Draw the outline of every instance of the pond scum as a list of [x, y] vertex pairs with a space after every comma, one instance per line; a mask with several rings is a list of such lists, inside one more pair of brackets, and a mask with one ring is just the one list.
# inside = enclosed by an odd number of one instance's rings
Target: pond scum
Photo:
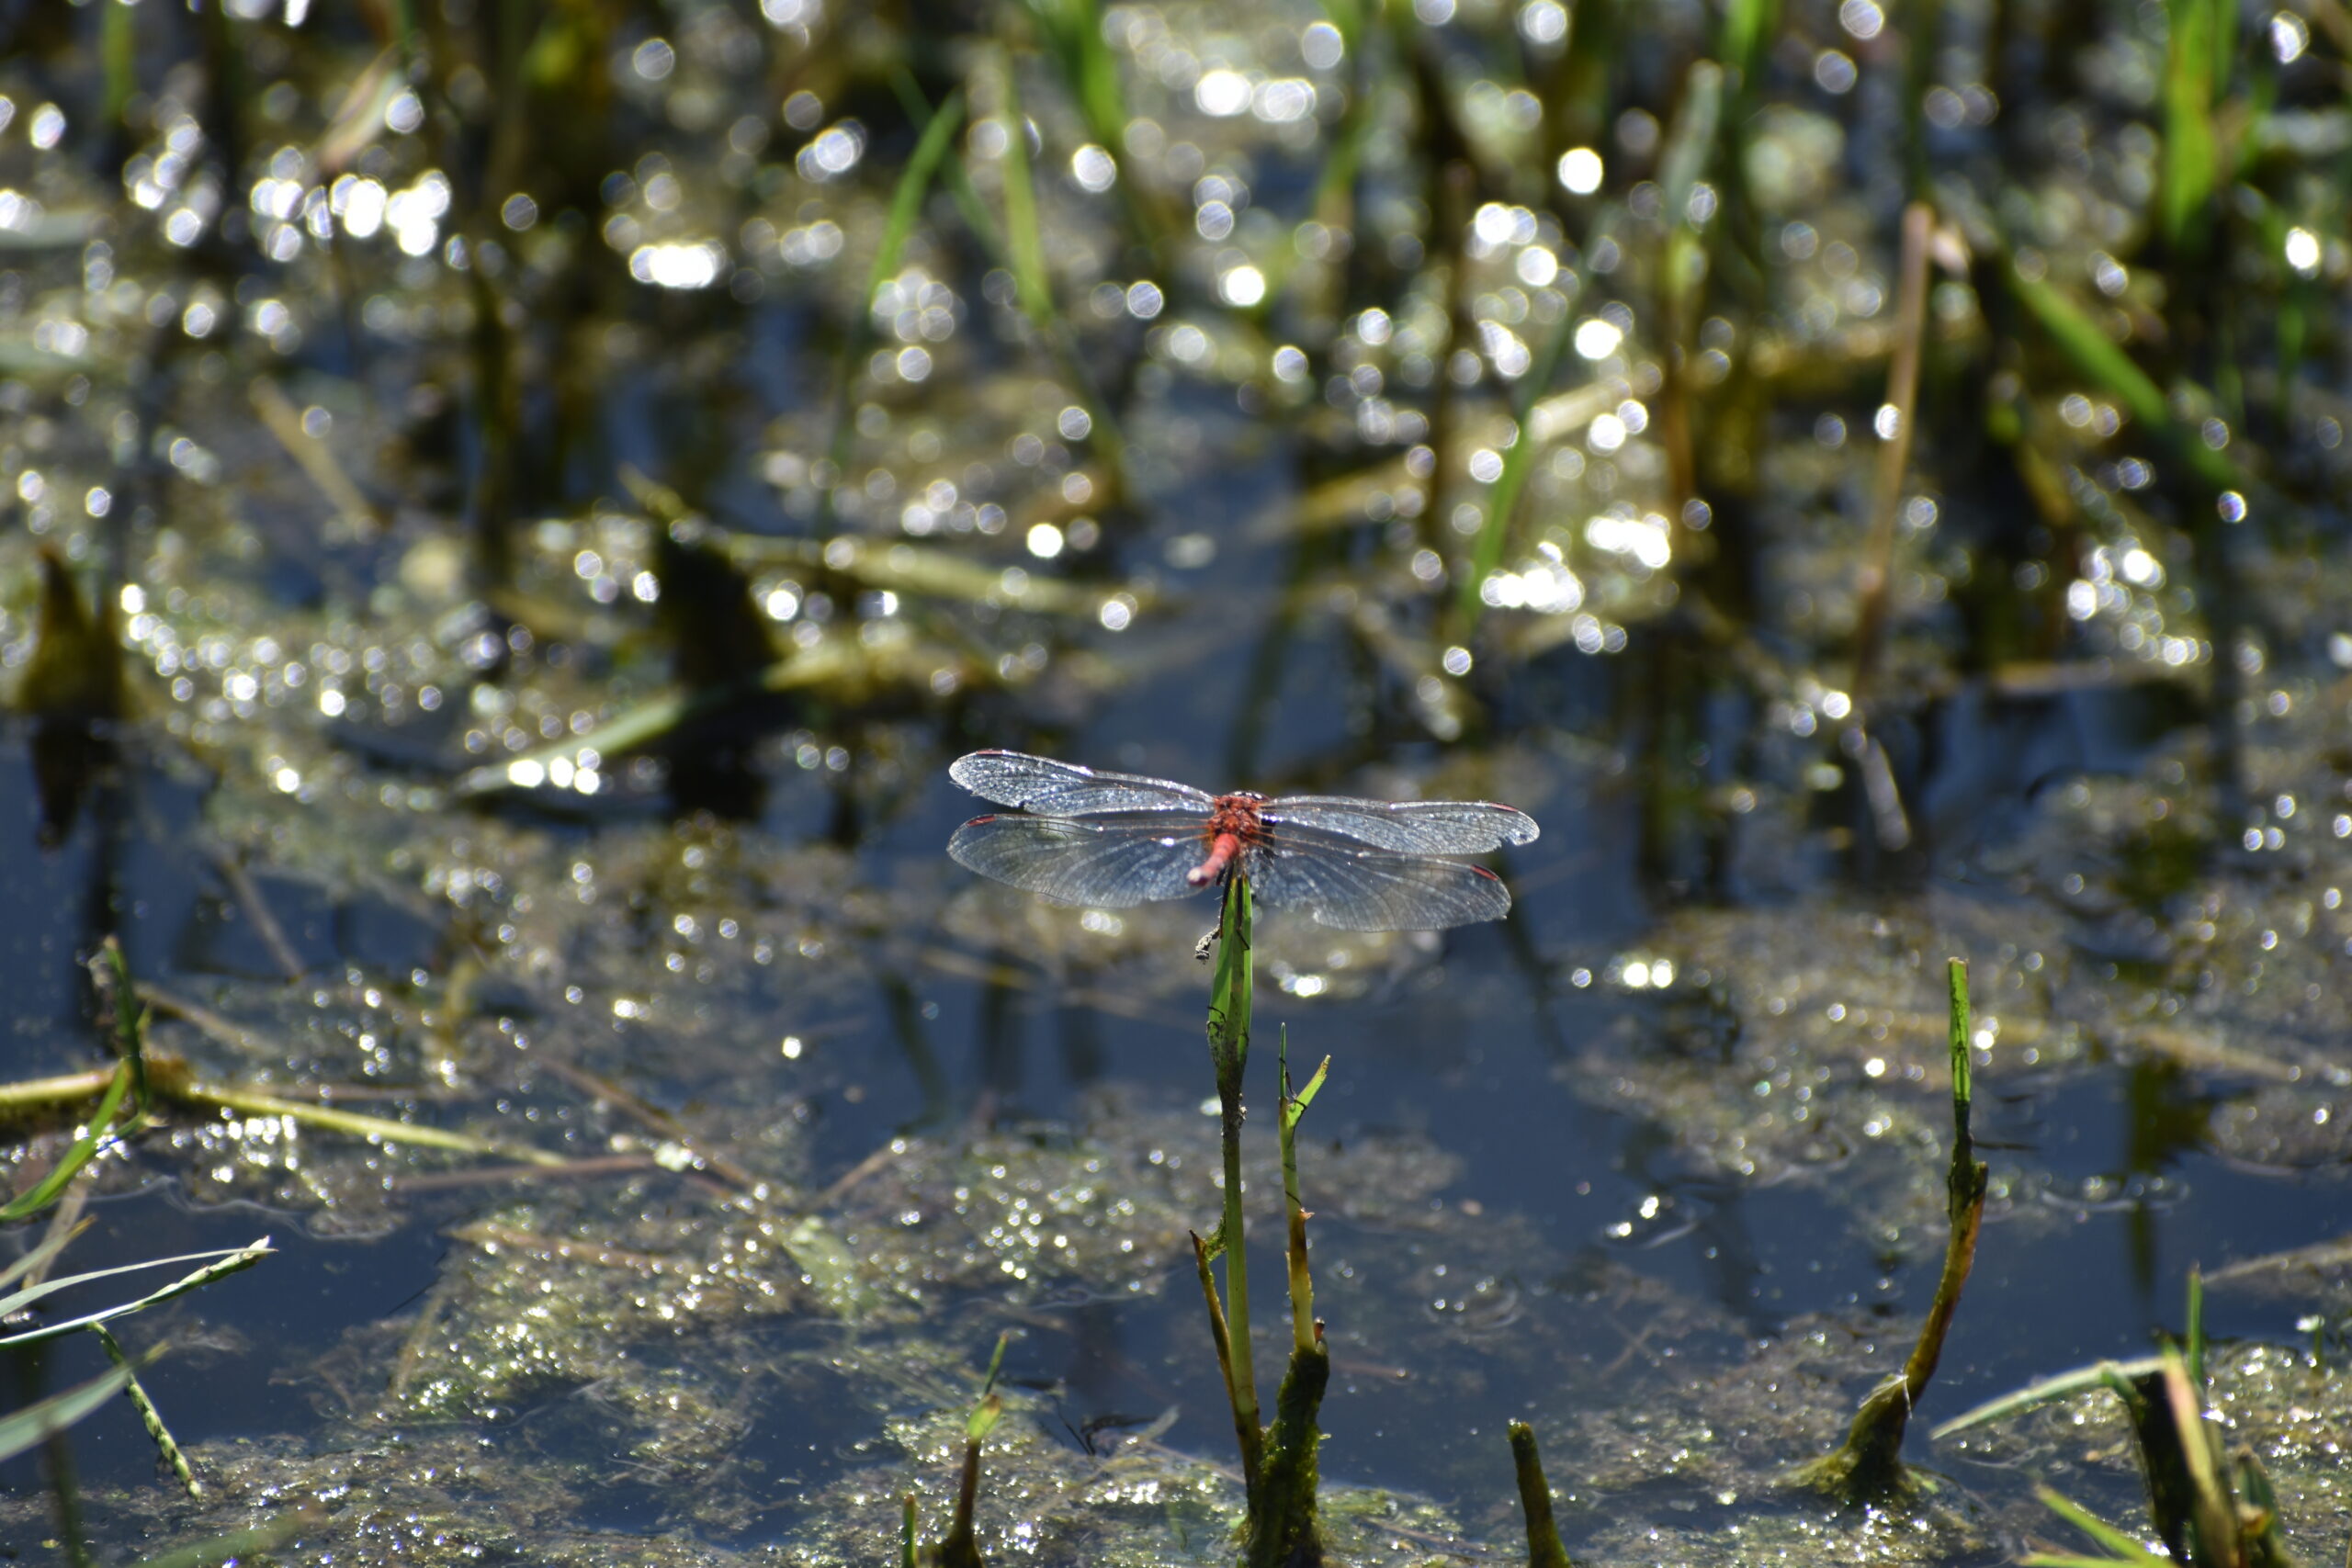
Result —
[[[1279, 0], [1271, 6], [1076, 0], [40, 0], [0, 6], [0, 760], [17, 791], [1, 1235], [0, 1552], [64, 1563], [1374, 1562], [1577, 1562], [2332, 1561], [2352, 1531], [2341, 1205], [2297, 1247], [2215, 1268], [2157, 1355], [2053, 1376], [1905, 1442], [1977, 1255], [2107, 1207], [2164, 1210], [2192, 1152], [2325, 1207], [2352, 1156], [2348, 558], [2352, 16], [2338, 0]], [[1943, 1255], [1925, 1324], [1824, 1310], [1759, 1328], [1597, 1250], [1560, 1257], [1527, 1218], [1442, 1198], [1463, 1161], [1422, 1135], [1301, 1119], [1355, 1069], [1308, 1004], [1439, 981], [1433, 945], [1252, 930], [1247, 883], [1228, 886], [1209, 1029], [1219, 1130], [1149, 1090], [1099, 1084], [1054, 1122], [957, 1101], [922, 987], [970, 985], [987, 1031], [1034, 1000], [1139, 1026], [1198, 1006], [1183, 920], [1054, 910], [875, 857], [923, 838], [945, 760], [976, 744], [1059, 746], [1112, 715], [1257, 784], [1504, 797], [1591, 819], [1607, 872], [1497, 862], [1522, 896], [1503, 943], [1539, 1017], [1594, 998], [1554, 1075], [1579, 1102], [1641, 1122], [1695, 1187], [1815, 1190], [1883, 1261]], [[1235, 1460], [1167, 1442], [1177, 1416], [1069, 1425], [1008, 1348], [1066, 1303], [1145, 1300], [1197, 1274]], [[421, 1299], [352, 1305], [309, 1364], [283, 1367], [223, 1326], [291, 1263], [271, 1242], [187, 1248], [152, 1218], [260, 1208], [311, 1240], [444, 1230], [449, 1251]], [[2138, 1119], [2126, 1172], [2085, 1179], [1971, 1133], [1973, 1105], [2111, 1080]], [[865, 1160], [821, 1163], [814, 1109], [863, 1094], [821, 1032], [877, 1001], [910, 1119]], [[1364, 1483], [1344, 1445], [1374, 1352], [1433, 1363], [1402, 1404], [1451, 1502]], [[1275, 1135], [1244, 1149], [1242, 1073], [1261, 963], [1323, 1066], [1270, 1095]], [[1244, 1195], [1279, 1192], [1291, 1328], [1271, 1413], [1258, 1404]], [[1602, 953], [1544, 942], [1528, 913], [1544, 878], [1632, 906]], [[98, 1198], [141, 1202], [143, 1295], [72, 1262]], [[2299, 1313], [2301, 1342], [2209, 1340], [2206, 1288]], [[163, 1472], [77, 1471], [74, 1446], [136, 1416]], [[238, 1427], [166, 1381], [236, 1353]], [[1468, 1433], [1464, 1353], [1525, 1418]], [[1631, 1246], [1674, 1220], [1663, 1189], [1610, 1233]]]

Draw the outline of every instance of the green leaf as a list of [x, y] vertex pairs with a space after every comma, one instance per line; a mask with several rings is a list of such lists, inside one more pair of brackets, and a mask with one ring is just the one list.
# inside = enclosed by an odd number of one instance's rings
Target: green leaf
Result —
[[1531, 430], [1531, 412], [1555, 377], [1574, 328], [1574, 312], [1566, 312], [1555, 329], [1533, 367], [1522, 381], [1513, 428], [1515, 438], [1504, 456], [1503, 467], [1488, 498], [1485, 520], [1474, 547], [1472, 565], [1464, 579], [1456, 614], [1465, 627], [1475, 627], [1484, 609], [1483, 586], [1500, 563], [1510, 535], [1512, 516], [1532, 466], [1537, 443]]
[[952, 92], [925, 126], [917, 145], [896, 185], [889, 211], [869, 276], [860, 320], [869, 319], [873, 298], [898, 271], [903, 250], [920, 213], [922, 203], [964, 117], [960, 92]]
[[1328, 1078], [1331, 1058], [1326, 1055], [1305, 1085], [1286, 1099], [1283, 1106], [1283, 1119], [1285, 1129], [1295, 1128]]
[[2014, 253], [2001, 269], [2007, 286], [2079, 373], [2095, 382], [2132, 418], [2165, 437], [2188, 467], [2215, 490], [2241, 489], [2246, 481], [2235, 464], [2205, 445], [2199, 435], [2174, 418], [2165, 397], [2154, 380], [2073, 301], [2041, 276], [2030, 276], [2017, 266]]
[[[88, 1228], [93, 1221], [85, 1219], [67, 1229], [54, 1232], [24, 1255], [0, 1270], [0, 1287], [4, 1287], [17, 1279], [45, 1269], [74, 1238]], [[0, 1318], [14, 1309], [0, 1302]]]
[[97, 1109], [83, 1134], [74, 1141], [43, 1180], [0, 1209], [0, 1224], [23, 1219], [52, 1204], [67, 1185], [110, 1138], [124, 1100], [131, 1087], [133, 1075], [129, 1063], [119, 1066]]
[[982, 1393], [983, 1398], [992, 1393], [998, 1381], [1005, 1353], [1012, 1336], [1011, 1329], [1001, 1332], [993, 1352], [984, 1382]]
[[2161, 1359], [2151, 1357], [2122, 1363], [2102, 1362], [2056, 1374], [1969, 1409], [1932, 1428], [1931, 1437], [1939, 1440], [1968, 1429], [2015, 1415], [2052, 1402], [2097, 1388], [2116, 1386], [2114, 1382], [2160, 1371]]
[[242, 1248], [170, 1258], [71, 1277], [20, 1292], [0, 1304], [0, 1316], [17, 1309], [14, 1304], [41, 1297], [67, 1286], [139, 1269], [204, 1258], [213, 1259], [178, 1280], [135, 1301], [55, 1324], [0, 1338], [0, 1348], [44, 1341], [140, 1312], [252, 1267], [275, 1251], [270, 1239], [266, 1237]]
[[2166, 243], [2177, 249], [2201, 240], [2208, 209], [2215, 189], [2219, 159], [2212, 113], [2216, 66], [2213, 58], [2216, 41], [2212, 0], [2172, 0], [2169, 5], [2167, 58], [2165, 84], [2165, 144], [2157, 208]]
[[2153, 1552], [2126, 1532], [2104, 1521], [2092, 1512], [2045, 1485], [2037, 1488], [2037, 1495], [2045, 1506], [2114, 1555], [2107, 1558], [2052, 1560], [2110, 1564], [2119, 1562], [2143, 1565], [2143, 1568], [2173, 1568], [2169, 1559]]
[[1059, 319], [1052, 296], [1029, 156], [1026, 117], [1022, 109], [1013, 62], [1006, 55], [1001, 59], [1006, 138], [1001, 174], [1011, 269], [1023, 310], [1041, 333], [1052, 335]]
[[130, 1377], [128, 1368], [118, 1367], [83, 1384], [0, 1417], [0, 1461], [13, 1458], [46, 1441], [49, 1437], [81, 1421], [121, 1392]]

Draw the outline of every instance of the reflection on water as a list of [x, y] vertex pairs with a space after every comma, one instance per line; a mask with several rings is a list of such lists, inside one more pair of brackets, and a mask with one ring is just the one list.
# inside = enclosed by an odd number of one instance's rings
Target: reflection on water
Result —
[[[991, 1557], [1110, 1563], [1227, 1561], [1238, 1493], [1187, 1240], [1219, 1207], [1201, 1032], [1208, 901], [1073, 911], [971, 879], [941, 852], [964, 807], [946, 761], [1001, 746], [1227, 788], [1512, 801], [1544, 834], [1497, 855], [1511, 919], [1441, 935], [1261, 926], [1261, 1025], [1335, 1063], [1301, 1156], [1334, 1370], [1323, 1462], [1336, 1557], [1511, 1552], [1504, 1422], [1534, 1421], [1580, 1558], [1744, 1562], [1769, 1551], [1991, 1562], [2041, 1530], [2040, 1479], [2125, 1517], [2140, 1506], [2107, 1412], [2086, 1405], [1912, 1454], [1956, 1483], [1917, 1517], [1825, 1521], [1779, 1487], [1907, 1347], [1940, 1250], [1948, 1108], [1940, 962], [1971, 959], [1988, 1228], [1930, 1414], [2150, 1343], [2203, 1269], [2228, 1403], [2271, 1467], [2296, 1549], [2331, 1551], [2351, 1514], [2318, 1428], [2343, 1403], [2344, 977], [2352, 935], [2345, 602], [2341, 32], [2287, 10], [2196, 63], [2145, 9], [1948, 8], [1932, 40], [1867, 0], [1725, 17], [1614, 3], [847, 8], [809, 0], [521, 8], [452, 1], [359, 7], [17, 6], [0, 25], [0, 688], [9, 1080], [103, 1063], [79, 957], [118, 932], [153, 1007], [154, 1051], [240, 1101], [180, 1101], [95, 1167], [78, 1269], [276, 1235], [279, 1257], [123, 1328], [209, 1495], [184, 1499], [119, 1407], [66, 1439], [103, 1562], [315, 1507], [285, 1562], [877, 1562], [909, 1490], [942, 1517], [980, 1366], [1014, 1332], [981, 1515]], [[0, 1466], [0, 1540], [57, 1562], [56, 1449]], [[11, 1110], [12, 1185], [33, 1186], [87, 1109], [55, 1098]], [[0, 1415], [102, 1367], [80, 1337], [20, 1367]], [[1261, 1084], [1250, 1189], [1278, 1190]], [[424, 1146], [332, 1112], [438, 1130], [474, 1153]]]

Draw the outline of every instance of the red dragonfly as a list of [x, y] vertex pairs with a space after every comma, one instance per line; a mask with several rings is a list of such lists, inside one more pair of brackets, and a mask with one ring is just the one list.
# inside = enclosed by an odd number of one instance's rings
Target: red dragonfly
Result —
[[949, 768], [955, 782], [978, 795], [1023, 813], [977, 817], [958, 829], [948, 846], [953, 858], [970, 870], [1064, 904], [1111, 908], [1182, 897], [1244, 874], [1259, 904], [1304, 911], [1327, 927], [1355, 931], [1434, 930], [1502, 918], [1511, 907], [1508, 888], [1491, 871], [1448, 856], [1477, 854], [1537, 839], [1538, 823], [1514, 807], [1484, 802], [1384, 801], [1320, 795], [1268, 796], [1245, 791], [1217, 795], [1168, 780], [1101, 771], [1010, 751], [983, 750], [962, 757]]

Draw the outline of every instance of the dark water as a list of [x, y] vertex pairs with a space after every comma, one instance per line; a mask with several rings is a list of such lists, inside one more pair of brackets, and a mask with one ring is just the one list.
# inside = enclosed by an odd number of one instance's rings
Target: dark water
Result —
[[[1506, 924], [1366, 939], [1263, 918], [1248, 1183], [1261, 1382], [1286, 1343], [1272, 1137], [1276, 1042], [1333, 1071], [1300, 1136], [1332, 1376], [1322, 1462], [1339, 1556], [1442, 1562], [1516, 1552], [1505, 1423], [1536, 1424], [1578, 1561], [2000, 1561], [2063, 1535], [2031, 1499], [2040, 1481], [2136, 1520], [2138, 1486], [2103, 1395], [1941, 1444], [1925, 1427], [2052, 1371], [2142, 1355], [2184, 1325], [2189, 1280], [2343, 1234], [2352, 799], [2345, 752], [2343, 104], [2300, 12], [2244, 23], [2214, 89], [2258, 102], [2233, 192], [2188, 189], [2178, 13], [1948, 6], [1937, 51], [1866, 0], [1730, 24], [1690, 7], [1313, 8], [532, 7], [426, 1], [378, 9], [0, 6], [0, 655], [17, 709], [0, 728], [0, 1006], [12, 1082], [107, 1062], [85, 960], [111, 933], [154, 1005], [151, 1045], [200, 1085], [97, 1163], [66, 1272], [275, 1239], [263, 1264], [119, 1326], [209, 1496], [187, 1501], [122, 1404], [0, 1469], [0, 1556], [63, 1562], [56, 1497], [77, 1495], [97, 1562], [122, 1562], [312, 1508], [252, 1562], [883, 1562], [907, 1491], [938, 1533], [979, 1370], [1010, 1331], [980, 1517], [990, 1560], [1132, 1563], [1229, 1559], [1233, 1438], [1184, 1235], [1217, 1215], [1200, 937], [1214, 908], [1056, 910], [951, 865], [955, 756], [993, 745], [1225, 787], [1511, 800], [1544, 833], [1494, 863], [1516, 895]], [[1943, 1258], [1944, 959], [1971, 962], [1978, 1016], [1974, 1129], [1993, 1185], [1975, 1273], [1906, 1454], [1951, 1483], [1892, 1521], [1826, 1518], [1784, 1484], [1907, 1349]], [[2340, 1544], [2345, 1274], [2325, 1259], [2214, 1282], [2203, 1321], [2228, 1358], [2215, 1397], [2271, 1468], [2298, 1552]], [[1926, 342], [1910, 458], [1880, 494], [1889, 355]], [[972, 118], [888, 241], [923, 97]], [[67, 1146], [88, 1100], [57, 1099], [8, 1128], [19, 1191]], [[0, 1416], [106, 1367], [80, 1335], [18, 1361]], [[460, 1154], [289, 1117], [285, 1100], [468, 1134]], [[1924, 317], [1901, 319], [1905, 197], [1936, 206]], [[41, 1303], [60, 1316], [131, 1297], [119, 1278]], [[1013, 142], [1029, 149], [1041, 214], [1024, 227]]]

